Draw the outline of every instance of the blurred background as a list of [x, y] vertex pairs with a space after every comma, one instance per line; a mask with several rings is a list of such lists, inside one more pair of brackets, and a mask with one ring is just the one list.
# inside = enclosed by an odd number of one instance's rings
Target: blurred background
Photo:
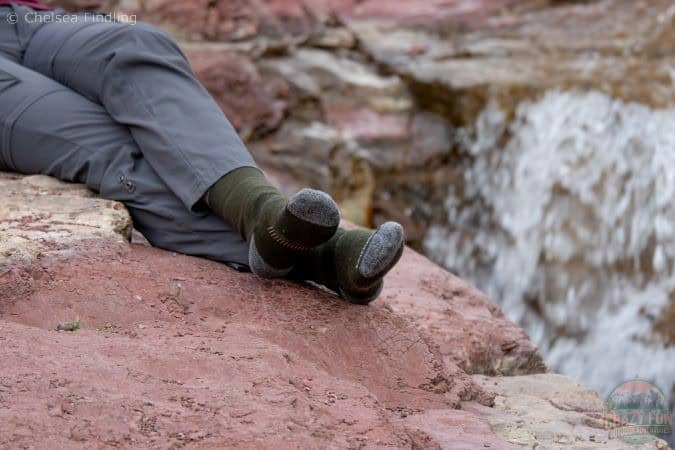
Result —
[[199, 77], [220, 104], [262, 166], [289, 192], [305, 184], [331, 192], [349, 219], [371, 227], [391, 218], [405, 224], [410, 245], [483, 290], [528, 332], [552, 369], [577, 378], [605, 395], [624, 380], [638, 376], [654, 382], [673, 399], [675, 390], [675, 8], [673, 0], [522, 0], [73, 0], [52, 2], [72, 10], [118, 11], [161, 26], [178, 38]]

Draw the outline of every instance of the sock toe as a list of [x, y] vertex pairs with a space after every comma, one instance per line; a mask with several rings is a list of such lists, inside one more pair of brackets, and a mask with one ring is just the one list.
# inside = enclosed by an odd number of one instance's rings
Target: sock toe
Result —
[[383, 277], [391, 270], [401, 257], [404, 247], [404, 232], [402, 226], [395, 222], [387, 222], [373, 231], [359, 229], [345, 232], [337, 239], [334, 257], [336, 274], [336, 282], [339, 294], [346, 300], [352, 303], [367, 304], [374, 300], [380, 293], [383, 287]]
[[357, 268], [360, 275], [365, 278], [370, 279], [381, 277], [385, 274], [396, 264], [402, 253], [404, 245], [404, 234], [403, 227], [399, 224], [395, 222], [387, 222], [382, 225], [373, 233], [364, 247], [357, 262]]

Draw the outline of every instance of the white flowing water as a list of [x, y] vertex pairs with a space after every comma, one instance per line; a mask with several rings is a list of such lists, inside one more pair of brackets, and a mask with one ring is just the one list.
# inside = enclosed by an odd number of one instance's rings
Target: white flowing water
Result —
[[675, 387], [675, 347], [665, 347], [662, 338], [653, 332], [653, 326], [675, 294], [675, 110], [654, 110], [644, 105], [619, 101], [598, 93], [550, 92], [538, 101], [521, 103], [510, 123], [494, 103], [482, 112], [474, 128], [460, 138], [472, 161], [465, 173], [465, 185], [452, 187], [447, 198], [448, 224], [431, 228], [425, 241], [427, 254], [478, 286], [501, 305], [507, 315], [526, 329], [552, 369], [574, 377], [605, 394], [622, 381], [637, 376], [655, 381], [667, 394]]

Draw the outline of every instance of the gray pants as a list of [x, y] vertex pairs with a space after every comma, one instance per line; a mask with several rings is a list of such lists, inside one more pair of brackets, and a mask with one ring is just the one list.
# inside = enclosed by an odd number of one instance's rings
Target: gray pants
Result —
[[63, 11], [36, 12], [23, 6], [0, 6], [0, 169], [29, 174], [47, 174], [66, 181], [84, 183], [105, 198], [122, 202], [128, 207], [136, 227], [155, 246], [183, 253], [246, 266], [248, 246], [234, 230], [207, 209], [200, 200], [211, 185], [228, 172], [241, 166], [255, 166], [255, 162], [216, 103], [196, 79], [178, 45], [166, 32], [147, 24], [105, 23], [82, 15], [74, 22], [54, 21], [46, 23], [45, 16], [54, 19]]

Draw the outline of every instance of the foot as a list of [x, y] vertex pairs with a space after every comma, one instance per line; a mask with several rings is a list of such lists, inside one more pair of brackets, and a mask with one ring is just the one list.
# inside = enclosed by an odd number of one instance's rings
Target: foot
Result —
[[335, 234], [340, 222], [339, 208], [329, 195], [321, 191], [310, 189], [302, 189], [286, 201], [280, 197], [271, 198], [263, 204], [258, 222], [255, 227], [250, 243], [249, 264], [253, 272], [262, 277], [270, 278], [286, 276], [292, 269], [297, 259], [305, 252], [329, 240]]
[[335, 256], [335, 262], [338, 291], [343, 298], [352, 303], [367, 304], [374, 300], [381, 292], [383, 285], [383, 278], [395, 265], [401, 257], [404, 247], [404, 232], [402, 226], [395, 222], [386, 222], [374, 231], [358, 230], [347, 231], [336, 241]]

